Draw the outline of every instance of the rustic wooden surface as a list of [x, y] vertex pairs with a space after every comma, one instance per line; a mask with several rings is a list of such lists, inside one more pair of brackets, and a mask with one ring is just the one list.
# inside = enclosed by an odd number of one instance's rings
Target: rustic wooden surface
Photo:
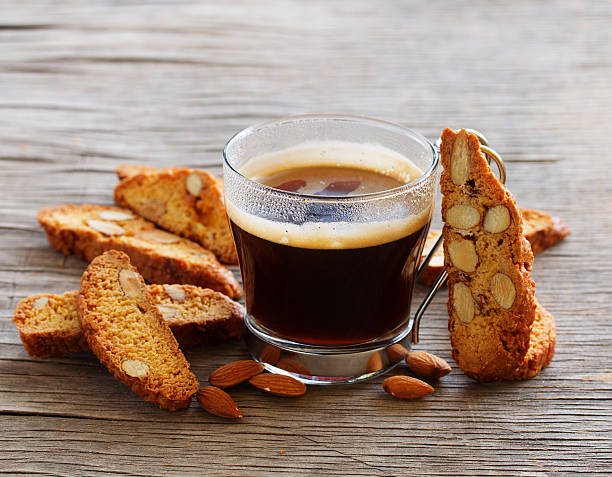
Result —
[[[188, 2], [38, 1], [4, 0], [0, 18], [0, 472], [12, 474], [93, 475], [127, 474], [134, 475], [469, 475], [612, 474], [612, 311], [610, 306], [612, 214], [612, 134], [612, 5], [608, 2], [404, 2], [384, 1]], [[539, 299], [556, 316], [558, 327], [557, 355], [550, 367], [532, 381], [478, 385], [456, 370], [437, 384], [435, 394], [418, 401], [396, 401], [381, 392], [381, 379], [350, 387], [310, 388], [305, 396], [294, 400], [266, 397], [245, 386], [231, 392], [246, 416], [241, 423], [230, 423], [207, 415], [194, 403], [188, 410], [170, 414], [144, 402], [112, 378], [93, 356], [84, 353], [62, 359], [34, 360], [25, 353], [10, 317], [21, 298], [39, 292], [59, 293], [77, 286], [86, 263], [51, 251], [35, 219], [38, 207], [66, 203], [111, 203], [115, 166], [124, 162], [204, 167], [219, 174], [222, 145], [234, 133], [252, 123], [307, 111], [373, 115], [407, 125], [434, 139], [445, 126], [480, 128], [508, 163], [508, 183], [522, 206], [540, 208], [563, 217], [573, 230], [570, 239], [536, 257], [534, 274]], [[450, 360], [444, 293], [440, 294], [426, 315], [420, 347]], [[188, 351], [187, 355], [202, 382], [216, 366], [246, 355], [243, 345], [230, 344]]]

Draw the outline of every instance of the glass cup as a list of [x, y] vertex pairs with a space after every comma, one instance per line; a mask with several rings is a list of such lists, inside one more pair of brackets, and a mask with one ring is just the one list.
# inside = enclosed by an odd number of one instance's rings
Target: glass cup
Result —
[[[438, 174], [439, 153], [431, 143], [418, 133], [388, 122], [362, 117], [322, 115], [305, 115], [278, 120], [247, 128], [230, 139], [224, 148], [224, 184], [226, 208], [238, 253], [245, 294], [249, 352], [272, 371], [293, 375], [305, 382], [322, 384], [356, 382], [385, 372], [399, 360], [391, 345], [400, 343], [409, 349], [412, 324], [410, 310], [416, 273], [433, 211]], [[274, 188], [256, 181], [262, 170], [286, 170], [305, 165], [310, 166], [370, 168], [397, 177], [411, 177], [406, 184], [379, 192], [351, 195], [311, 195]]]

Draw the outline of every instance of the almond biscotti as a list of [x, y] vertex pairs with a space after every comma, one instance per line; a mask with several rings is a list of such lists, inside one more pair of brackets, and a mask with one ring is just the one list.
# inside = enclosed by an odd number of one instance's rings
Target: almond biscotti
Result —
[[[153, 302], [166, 321], [182, 349], [204, 343], [215, 343], [241, 338], [245, 332], [243, 307], [219, 292], [188, 285], [148, 285], [147, 289], [151, 295]], [[13, 320], [19, 330], [21, 339], [25, 349], [31, 356], [38, 358], [61, 357], [74, 352], [88, 350], [88, 346], [79, 324], [77, 313], [77, 290], [72, 290], [61, 295], [41, 294], [28, 297], [20, 301], [15, 310]]]
[[[529, 241], [534, 256], [559, 242], [571, 233], [569, 227], [558, 217], [551, 216], [544, 212], [533, 209], [526, 209], [519, 207], [519, 211], [523, 220], [523, 229], [525, 238]], [[443, 254], [443, 250], [439, 249], [434, 255], [428, 265], [423, 271], [419, 277], [419, 281], [426, 285], [433, 285], [444, 268]], [[429, 231], [422, 255], [422, 260], [424, 260], [441, 234], [441, 231], [433, 230]]]
[[522, 361], [516, 369], [512, 371], [510, 375], [504, 377], [504, 379], [513, 379], [518, 380], [529, 379], [537, 374], [550, 363], [553, 358], [556, 340], [556, 325], [553, 316], [539, 304], [536, 299], [536, 309], [535, 318], [531, 326], [529, 348]]
[[197, 379], [190, 370], [189, 364], [182, 353], [175, 338], [153, 302], [142, 277], [130, 263], [129, 257], [121, 252], [112, 250], [93, 259], [82, 276], [78, 297], [78, 319], [89, 347], [115, 378], [132, 389], [146, 401], [150, 401], [162, 409], [175, 410], [188, 407], [199, 387]]
[[120, 206], [128, 208], [165, 229], [199, 243], [205, 248], [212, 251], [222, 262], [238, 264], [237, 255], [225, 211], [222, 181], [210, 173], [195, 169], [177, 168], [157, 169], [135, 166], [121, 166], [117, 171], [118, 177], [125, 177], [116, 187], [114, 193], [115, 202]]
[[533, 209], [526, 209], [519, 207], [519, 211], [523, 219], [524, 235], [530, 243], [534, 256], [559, 242], [571, 233], [569, 227], [558, 217], [552, 216], [544, 212]]
[[467, 375], [482, 382], [518, 378], [516, 373], [524, 364], [530, 345], [531, 328], [536, 315], [535, 285], [530, 276], [533, 257], [530, 246], [523, 234], [522, 219], [512, 195], [495, 177], [480, 150], [479, 139], [463, 130], [457, 134], [447, 128], [443, 133], [441, 149], [443, 170], [441, 178], [444, 252], [444, 258], [448, 273], [449, 296], [448, 307], [453, 359]]
[[190, 284], [204, 288], [211, 288], [235, 299], [242, 297], [242, 291], [232, 272], [220, 264], [214, 255], [197, 244], [188, 240], [158, 229], [150, 222], [134, 215], [131, 211], [116, 207], [93, 205], [63, 205], [55, 207], [43, 208], [38, 213], [39, 222], [46, 232], [48, 240], [54, 249], [66, 254], [72, 253], [82, 259], [90, 261], [105, 251], [113, 249], [122, 251], [128, 255], [132, 262], [149, 282], [161, 284], [168, 283]]

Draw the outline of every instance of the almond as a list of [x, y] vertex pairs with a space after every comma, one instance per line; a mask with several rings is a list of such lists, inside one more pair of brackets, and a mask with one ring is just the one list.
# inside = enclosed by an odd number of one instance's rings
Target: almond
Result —
[[383, 368], [382, 359], [379, 353], [375, 352], [368, 358], [366, 366], [366, 372], [369, 373], [380, 371]]
[[412, 372], [418, 376], [426, 378], [437, 379], [451, 373], [451, 367], [444, 359], [429, 353], [422, 351], [409, 352], [405, 359], [405, 362]]
[[188, 191], [191, 195], [197, 196], [200, 192], [202, 188], [202, 179], [198, 173], [193, 172], [188, 175], [186, 181], [186, 187]]
[[447, 248], [452, 264], [459, 269], [465, 272], [474, 272], [479, 261], [474, 243], [470, 240], [458, 240], [456, 241], [452, 241], [448, 244]]
[[143, 378], [147, 376], [149, 372], [149, 368], [147, 364], [141, 361], [137, 360], [125, 360], [121, 365], [122, 369], [128, 376], [136, 378]]
[[243, 416], [233, 399], [224, 391], [218, 387], [208, 386], [199, 390], [197, 394], [197, 399], [201, 407], [209, 413], [219, 417], [228, 418], [242, 418]]
[[306, 392], [306, 387], [304, 383], [290, 376], [277, 374], [267, 374], [259, 374], [251, 378], [248, 382], [261, 391], [263, 391], [281, 397], [296, 397], [302, 395]]
[[285, 357], [279, 360], [276, 365], [279, 368], [289, 372], [304, 375], [311, 375], [311, 374], [308, 368], [298, 361], [294, 359]]
[[511, 278], [502, 273], [497, 273], [491, 278], [490, 287], [491, 293], [500, 306], [505, 309], [511, 308], [516, 295], [516, 290]]
[[155, 242], [163, 244], [170, 244], [178, 242], [180, 239], [179, 237], [173, 234], [161, 230], [155, 229], [142, 231], [137, 237], [150, 242]]
[[391, 363], [396, 363], [404, 359], [409, 352], [402, 344], [396, 343], [387, 348], [386, 351], [388, 358]]
[[87, 225], [107, 236], [121, 235], [125, 235], [125, 230], [118, 225], [113, 223], [99, 220], [89, 219], [87, 221]]
[[469, 229], [475, 227], [480, 221], [480, 214], [478, 210], [469, 205], [458, 204], [460, 205], [455, 205], [447, 210], [445, 216], [445, 222], [451, 226], [460, 229]]
[[386, 392], [399, 399], [414, 399], [426, 396], [434, 392], [434, 388], [427, 383], [415, 378], [407, 376], [393, 376], [386, 378], [383, 382], [383, 388]]
[[470, 290], [468, 286], [461, 282], [456, 282], [453, 287], [453, 306], [458, 317], [465, 323], [470, 323], [474, 317], [475, 309], [474, 301]]
[[132, 270], [128, 269], [121, 269], [119, 273], [119, 282], [120, 286], [127, 297], [132, 298], [136, 298], [142, 296], [141, 285], [140, 280], [138, 274]]
[[169, 297], [175, 302], [181, 303], [185, 301], [186, 297], [185, 291], [181, 287], [180, 285], [164, 285], [164, 290]]
[[461, 186], [466, 182], [469, 176], [470, 169], [469, 168], [469, 154], [468, 137], [466, 133], [460, 132], [457, 136], [453, 149], [450, 163], [451, 177], [452, 182], [456, 185]]
[[487, 232], [492, 233], [498, 233], [502, 232], [507, 229], [510, 224], [510, 214], [507, 208], [503, 205], [498, 205], [488, 210], [483, 223], [483, 227]]
[[278, 347], [271, 345], [267, 345], [264, 349], [259, 357], [260, 361], [267, 363], [271, 365], [275, 365], [279, 361], [280, 357], [281, 351]]
[[237, 385], [264, 371], [264, 364], [251, 360], [243, 360], [239, 361], [235, 361], [222, 366], [211, 373], [209, 377], [209, 383], [214, 386], [224, 389]]
[[180, 313], [178, 309], [171, 306], [163, 305], [156, 305], [156, 307], [160, 314], [161, 314], [165, 321], [171, 320], [179, 315]]

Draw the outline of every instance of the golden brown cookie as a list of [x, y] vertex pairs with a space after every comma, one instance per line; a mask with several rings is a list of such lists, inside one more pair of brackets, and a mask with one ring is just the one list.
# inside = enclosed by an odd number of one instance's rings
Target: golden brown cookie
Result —
[[150, 401], [162, 409], [175, 410], [188, 407], [199, 386], [197, 379], [190, 370], [189, 364], [182, 353], [175, 338], [153, 302], [142, 277], [131, 264], [127, 255], [119, 251], [111, 250], [95, 258], [83, 274], [78, 296], [78, 319], [89, 346], [93, 352], [115, 378], [132, 389], [146, 401]]
[[44, 208], [39, 211], [38, 220], [46, 232], [48, 240], [54, 249], [66, 254], [73, 253], [82, 259], [90, 261], [105, 251], [113, 249], [122, 251], [128, 255], [132, 262], [149, 282], [162, 284], [167, 283], [189, 284], [218, 291], [234, 299], [242, 297], [242, 291], [232, 272], [220, 264], [212, 253], [193, 242], [157, 228], [150, 222], [137, 216], [129, 210], [116, 207], [93, 205], [63, 205], [55, 207]]
[[533, 209], [526, 209], [518, 207], [523, 219], [524, 231], [525, 237], [529, 240], [534, 256], [562, 240], [571, 233], [570, 229], [559, 217], [551, 216], [545, 212]]
[[[154, 303], [183, 349], [203, 343], [215, 343], [241, 338], [245, 331], [243, 319], [244, 311], [242, 306], [218, 292], [189, 285], [148, 285], [147, 289], [151, 295]], [[77, 313], [77, 291], [73, 290], [60, 295], [43, 294], [27, 297], [20, 301], [15, 310], [13, 319], [20, 333], [20, 337], [25, 349], [31, 356], [39, 358], [61, 357], [73, 352], [88, 350], [88, 346], [79, 324]]]
[[505, 377], [505, 379], [518, 379], [516, 380], [528, 379], [534, 376], [550, 363], [553, 357], [554, 353], [556, 338], [556, 325], [553, 316], [539, 304], [536, 299], [536, 311], [535, 318], [531, 326], [529, 348], [523, 360], [517, 368], [510, 375]]
[[529, 347], [531, 326], [535, 318], [536, 306], [534, 294], [535, 285], [530, 276], [533, 257], [530, 246], [523, 234], [522, 218], [512, 195], [494, 175], [481, 151], [477, 137], [462, 130], [457, 134], [447, 128], [443, 133], [441, 149], [443, 170], [441, 178], [444, 253], [448, 274], [449, 298], [448, 307], [453, 359], [467, 375], [483, 382], [509, 378], [522, 363]]
[[82, 333], [77, 316], [77, 290], [72, 290], [61, 295], [39, 294], [25, 298], [19, 302], [14, 312], [13, 320], [19, 331], [21, 340], [26, 351], [34, 358], [60, 357], [70, 353], [88, 349], [86, 340]]
[[132, 176], [144, 173], [151, 172], [159, 171], [159, 169], [154, 167], [148, 166], [144, 166], [127, 164], [125, 165], [121, 165], [116, 168], [116, 174], [120, 181]]
[[[525, 237], [529, 242], [531, 246], [533, 254], [536, 255], [562, 240], [571, 233], [570, 229], [560, 218], [551, 216], [544, 212], [533, 209], [526, 209], [519, 207], [519, 211], [523, 220], [523, 229]], [[444, 268], [443, 253], [441, 247], [434, 255], [428, 266], [424, 269], [419, 278], [420, 282], [426, 285], [433, 285]], [[425, 245], [422, 255], [422, 260], [424, 260], [440, 235], [442, 231], [434, 230], [430, 230]]]
[[134, 166], [121, 166], [117, 171], [118, 177], [126, 177], [115, 187], [114, 198], [118, 205], [128, 208], [165, 229], [194, 241], [211, 251], [224, 263], [238, 263], [237, 255], [225, 211], [222, 180], [203, 170], [179, 168], [156, 169]]

